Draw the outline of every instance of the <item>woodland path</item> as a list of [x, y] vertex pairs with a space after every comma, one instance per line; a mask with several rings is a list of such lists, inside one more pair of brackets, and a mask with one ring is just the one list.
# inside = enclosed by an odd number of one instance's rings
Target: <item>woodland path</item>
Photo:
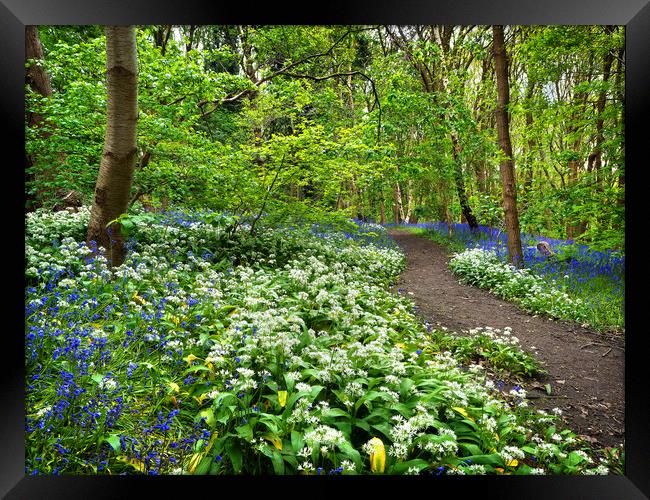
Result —
[[[597, 447], [604, 446], [620, 447], [624, 440], [624, 342], [622, 337], [594, 332], [575, 323], [533, 316], [514, 304], [501, 299], [487, 291], [459, 283], [448, 267], [449, 249], [408, 232], [392, 229], [388, 233], [406, 253], [407, 267], [396, 284], [400, 293], [413, 300], [417, 307], [417, 314], [435, 327], [446, 327], [451, 331], [461, 334], [472, 328], [488, 326], [501, 329], [510, 325], [513, 335], [519, 338], [521, 347], [534, 355], [543, 365], [548, 374], [534, 379], [526, 379], [521, 385], [528, 393], [530, 404], [540, 409], [561, 408], [562, 417], [568, 427]], [[551, 384], [551, 396], [546, 393], [544, 384]]]

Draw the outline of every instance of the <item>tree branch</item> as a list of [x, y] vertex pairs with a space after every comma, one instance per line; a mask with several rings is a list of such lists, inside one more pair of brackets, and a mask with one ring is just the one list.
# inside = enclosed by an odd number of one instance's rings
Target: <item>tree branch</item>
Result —
[[285, 156], [284, 153], [274, 177], [272, 182], [267, 191], [264, 198], [262, 206], [256, 218], [253, 220], [249, 234], [253, 235], [256, 222], [260, 219], [262, 215], [264, 210], [269, 196], [273, 188], [279, 174], [283, 165]]

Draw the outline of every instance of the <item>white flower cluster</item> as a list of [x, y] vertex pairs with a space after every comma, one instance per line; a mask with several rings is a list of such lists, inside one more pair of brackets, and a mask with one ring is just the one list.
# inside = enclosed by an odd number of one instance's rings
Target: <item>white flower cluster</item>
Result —
[[[80, 234], [72, 235], [86, 224], [88, 211], [47, 217], [40, 214], [31, 221], [27, 259], [36, 274], [54, 269], [77, 271], [59, 281], [59, 286], [82, 290], [93, 279], [112, 293], [116, 283], [138, 287], [123, 293], [117, 312], [106, 312], [111, 321], [127, 311], [139, 320], [139, 337], [151, 352], [163, 351], [161, 370], [187, 369], [187, 363], [202, 370], [185, 372], [210, 384], [203, 397], [217, 411], [220, 399], [228, 392], [244, 399], [258, 392], [286, 390], [282, 425], [303, 434], [305, 447], [298, 452], [298, 471], [313, 472], [320, 463], [311, 458], [314, 451], [324, 455], [353, 446], [333, 422], [345, 412], [358, 415], [379, 410], [373, 417], [385, 413], [386, 451], [399, 462], [419, 455], [436, 462], [459, 453], [459, 445], [453, 422], [459, 419], [459, 410], [470, 409], [482, 434], [500, 432], [505, 425], [525, 436], [534, 432], [507, 417], [513, 412], [477, 364], [466, 372], [450, 352], [432, 353], [431, 340], [412, 313], [412, 304], [388, 291], [388, 284], [404, 266], [404, 256], [394, 248], [358, 244], [343, 237], [303, 234], [295, 251], [278, 266], [261, 265], [259, 261], [219, 266], [189, 250], [204, 247], [215, 237], [215, 227], [195, 221], [182, 228], [171, 225], [145, 225], [138, 231], [138, 242], [123, 265], [110, 272], [102, 258], [86, 264], [83, 258], [89, 254]], [[518, 345], [510, 330], [484, 328], [469, 332], [508, 346]], [[81, 305], [62, 295], [56, 302], [61, 308], [87, 314], [99, 307], [95, 297], [90, 297]], [[495, 445], [504, 460], [522, 459], [523, 452], [504, 437]], [[565, 444], [538, 439], [539, 459], [561, 457], [560, 447]], [[59, 226], [72, 227], [53, 253], [42, 251]], [[464, 464], [449, 473], [482, 474], [487, 469], [481, 464]], [[111, 342], [111, 330], [93, 326], [88, 337], [103, 342]], [[101, 389], [112, 390], [120, 387], [114, 378], [101, 380]], [[297, 238], [289, 230], [268, 231], [282, 238]], [[356, 471], [354, 463], [346, 460], [340, 463], [346, 473]], [[33, 315], [34, 326], [43, 327], [48, 317]], [[524, 390], [513, 393], [519, 401], [525, 399]], [[329, 398], [326, 402], [315, 397], [319, 390]], [[282, 258], [271, 252], [266, 262]], [[40, 301], [34, 298], [29, 307], [38, 308]], [[257, 447], [268, 446], [257, 436]]]
[[346, 443], [346, 439], [341, 431], [325, 425], [320, 425], [313, 430], [305, 433], [304, 438], [307, 443], [311, 446], [319, 445], [333, 448], [338, 447]]
[[454, 255], [449, 264], [453, 272], [459, 276], [462, 282], [485, 288], [506, 299], [518, 302], [525, 308], [533, 312], [542, 312], [555, 317], [583, 321], [587, 318], [586, 311], [587, 306], [582, 300], [569, 297], [566, 293], [550, 285], [541, 277], [526, 269], [518, 269], [509, 264], [501, 262], [497, 256], [492, 252], [478, 248], [473, 248]]
[[487, 326], [475, 328], [469, 330], [469, 335], [473, 337], [484, 337], [495, 343], [504, 345], [517, 346], [519, 345], [519, 339], [512, 335], [512, 327], [506, 327], [502, 330]]

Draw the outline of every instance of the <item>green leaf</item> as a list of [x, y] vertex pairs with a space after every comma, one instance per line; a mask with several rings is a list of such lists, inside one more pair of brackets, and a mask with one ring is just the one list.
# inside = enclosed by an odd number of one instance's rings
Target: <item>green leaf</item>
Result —
[[298, 465], [298, 463], [297, 458], [292, 455], [288, 455], [290, 454], [283, 453], [282, 456], [284, 461], [291, 465], [294, 469], [296, 469]]
[[123, 219], [125, 220], [120, 221], [121, 231], [122, 235], [127, 236], [129, 236], [132, 231], [135, 227], [135, 226], [134, 222], [128, 219]]
[[570, 452], [566, 460], [566, 465], [572, 467], [576, 466], [585, 460], [582, 456], [581, 456], [575, 451], [571, 451], [573, 452]]
[[386, 422], [381, 422], [383, 423], [373, 424], [371, 427], [377, 430], [383, 434], [386, 438], [390, 439], [392, 430], [391, 426]]
[[231, 461], [235, 473], [240, 473], [242, 469], [243, 460], [241, 447], [237, 440], [230, 440], [226, 443], [225, 447], [227, 455]]
[[200, 372], [211, 372], [210, 368], [207, 367], [202, 365], [198, 365], [190, 367], [183, 372], [185, 375]]
[[465, 451], [467, 454], [472, 455], [479, 455], [483, 454], [483, 450], [477, 445], [469, 443], [458, 443], [460, 449]]
[[210, 428], [214, 428], [216, 421], [213, 410], [209, 408], [199, 412], [196, 416], [194, 420], [195, 422], [199, 422], [203, 418], [205, 418], [206, 423]]
[[408, 461], [396, 463], [390, 468], [389, 473], [392, 474], [403, 474], [409, 469], [413, 467], [420, 471], [430, 466], [430, 465], [427, 461], [420, 459], [414, 459]]
[[285, 470], [284, 467], [284, 461], [280, 452], [276, 449], [272, 451], [271, 459], [275, 474], [283, 475]]
[[473, 455], [467, 457], [463, 457], [463, 461], [471, 460], [473, 463], [478, 464], [489, 465], [497, 467], [504, 467], [505, 465], [501, 456], [497, 453], [491, 453], [493, 454]]
[[370, 426], [365, 420], [357, 419], [353, 419], [352, 421], [352, 425], [362, 429], [370, 434], [371, 430]]
[[351, 424], [347, 421], [334, 421], [332, 425], [337, 428], [346, 436], [350, 436], [352, 428]]
[[[291, 412], [290, 410], [292, 409], [297, 400], [308, 395], [309, 395], [309, 393], [304, 391], [300, 391], [302, 392], [293, 393], [287, 400], [284, 411], [283, 413], [288, 416]], [[277, 399], [273, 400], [277, 401]]]
[[408, 395], [408, 394], [410, 390], [413, 386], [414, 385], [414, 381], [410, 379], [406, 378], [401, 380], [399, 391], [400, 396], [403, 398]]
[[197, 467], [194, 473], [194, 475], [206, 475], [208, 472], [213, 462], [213, 457], [211, 456], [205, 456], [201, 461]]
[[412, 415], [413, 411], [410, 407], [403, 403], [395, 403], [390, 406], [391, 408], [396, 410], [402, 415], [407, 418], [408, 418]]
[[343, 454], [354, 462], [357, 467], [362, 467], [362, 459], [360, 453], [352, 447], [350, 443], [346, 442], [338, 446]]
[[293, 450], [297, 453], [299, 451], [303, 448], [304, 444], [304, 440], [302, 434], [297, 431], [291, 431], [291, 442]]
[[329, 408], [325, 414], [326, 417], [342, 417], [351, 418], [350, 414], [339, 408]]
[[119, 436], [115, 435], [116, 434], [111, 434], [111, 435], [102, 439], [102, 442], [107, 442], [115, 452], [119, 452], [121, 448]]

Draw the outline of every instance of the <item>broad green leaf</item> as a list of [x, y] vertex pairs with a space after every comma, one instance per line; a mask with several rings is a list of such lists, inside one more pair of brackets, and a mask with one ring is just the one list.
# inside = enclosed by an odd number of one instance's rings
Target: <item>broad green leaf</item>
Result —
[[231, 461], [235, 473], [239, 474], [242, 470], [243, 458], [241, 448], [237, 440], [228, 440], [225, 447], [227, 455]]
[[103, 438], [102, 441], [107, 442], [115, 452], [119, 452], [121, 448], [119, 436], [115, 435], [116, 434], [111, 434], [111, 435]]

